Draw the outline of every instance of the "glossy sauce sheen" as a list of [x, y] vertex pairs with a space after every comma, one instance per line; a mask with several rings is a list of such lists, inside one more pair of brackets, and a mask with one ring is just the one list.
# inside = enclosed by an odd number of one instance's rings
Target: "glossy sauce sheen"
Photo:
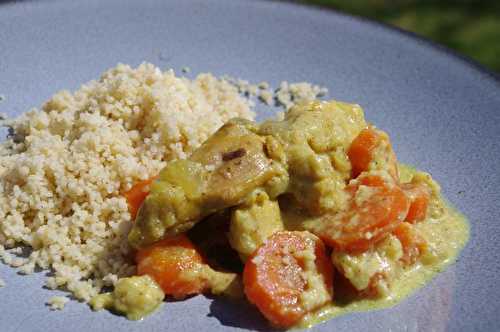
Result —
[[[350, 301], [340, 298], [337, 293], [333, 304], [326, 306], [315, 312], [307, 315], [296, 327], [301, 328], [307, 328], [337, 316], [350, 313], [381, 309], [393, 306], [400, 302], [427, 283], [435, 276], [449, 265], [455, 262], [459, 254], [469, 239], [469, 224], [465, 217], [448, 203], [442, 196], [438, 197], [444, 204], [444, 213], [438, 218], [428, 218], [416, 225], [429, 243], [433, 244], [436, 249], [438, 257], [435, 262], [428, 264], [417, 263], [408, 267], [394, 282], [388, 297], [376, 299], [358, 299]], [[401, 165], [402, 179], [411, 177], [416, 171], [410, 167]]]

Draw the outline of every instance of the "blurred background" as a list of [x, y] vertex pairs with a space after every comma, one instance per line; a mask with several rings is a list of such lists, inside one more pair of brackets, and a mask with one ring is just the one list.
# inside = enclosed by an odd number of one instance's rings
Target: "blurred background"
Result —
[[300, 0], [299, 2], [312, 5], [316, 5], [383, 22], [410, 31], [444, 45], [475, 60], [496, 73], [500, 73], [500, 0]]

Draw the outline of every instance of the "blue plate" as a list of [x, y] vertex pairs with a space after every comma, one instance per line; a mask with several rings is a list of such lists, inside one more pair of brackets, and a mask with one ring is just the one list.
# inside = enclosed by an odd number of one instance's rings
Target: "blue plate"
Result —
[[[241, 77], [257, 82], [264, 80], [276, 84], [282, 80], [314, 82], [329, 87], [331, 98], [360, 103], [364, 108], [368, 119], [389, 132], [400, 160], [429, 171], [442, 184], [444, 195], [470, 218], [472, 235], [458, 262], [400, 304], [390, 309], [346, 315], [314, 327], [319, 331], [494, 331], [500, 324], [500, 260], [499, 256], [500, 228], [500, 83], [493, 75], [448, 51], [405, 33], [373, 23], [327, 11], [276, 2], [231, 0], [163, 1], [107, 1], [83, 1], [3, 2], [0, 6], [0, 91], [7, 99], [0, 104], [0, 111], [15, 115], [39, 105], [60, 89], [77, 89], [81, 83], [97, 77], [104, 70], [121, 62], [136, 65], [147, 60], [163, 68], [190, 66], [193, 73], [205, 71]], [[0, 274], [7, 282], [7, 287], [0, 290], [0, 330], [5, 331], [54, 331], [58, 330], [91, 331], [223, 331], [235, 329], [267, 329], [267, 324], [251, 306], [237, 306], [199, 296], [184, 302], [168, 303], [156, 314], [141, 322], [133, 322], [107, 312], [92, 313], [86, 305], [71, 301], [62, 312], [51, 312], [43, 305], [54, 292], [42, 288], [44, 272], [21, 278], [14, 270], [1, 265]]]

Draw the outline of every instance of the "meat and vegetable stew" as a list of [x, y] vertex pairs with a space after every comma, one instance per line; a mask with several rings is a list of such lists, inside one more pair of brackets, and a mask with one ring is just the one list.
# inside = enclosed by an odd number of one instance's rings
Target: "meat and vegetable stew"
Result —
[[[299, 325], [306, 326], [343, 312], [387, 305], [401, 298], [454, 258], [467, 239], [467, 223], [441, 198], [439, 185], [429, 175], [398, 163], [388, 135], [365, 120], [360, 106], [333, 101], [315, 102], [294, 106], [281, 120], [269, 120], [260, 124], [242, 119], [231, 119], [186, 159], [170, 161], [156, 178], [139, 183], [125, 194], [131, 214], [137, 216], [127, 239], [136, 250], [137, 274], [154, 281], [150, 287], [159, 287], [165, 295], [178, 299], [206, 292], [235, 298], [246, 298], [275, 326], [286, 328]], [[125, 296], [106, 294], [106, 302], [95, 303], [128, 313], [117, 304]], [[146, 314], [164, 298], [153, 293], [153, 305], [142, 297], [137, 302]]]

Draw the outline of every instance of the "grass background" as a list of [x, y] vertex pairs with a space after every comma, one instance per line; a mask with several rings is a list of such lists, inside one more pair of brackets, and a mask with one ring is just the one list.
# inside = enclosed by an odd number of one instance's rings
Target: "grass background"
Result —
[[317, 5], [384, 22], [418, 34], [455, 50], [475, 60], [491, 70], [500, 73], [500, 0], [301, 0], [302, 3]]

